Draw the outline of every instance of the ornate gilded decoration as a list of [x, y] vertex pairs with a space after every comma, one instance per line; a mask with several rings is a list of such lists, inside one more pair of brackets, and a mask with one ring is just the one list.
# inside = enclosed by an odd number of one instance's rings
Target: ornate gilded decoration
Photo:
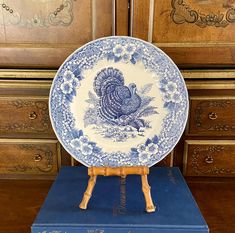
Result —
[[[231, 170], [231, 169], [214, 166], [213, 165], [214, 161], [214, 157], [218, 151], [219, 153], [225, 149], [223, 146], [219, 145], [211, 145], [213, 146], [203, 147], [196, 147], [193, 149], [191, 165], [192, 169], [193, 172], [198, 175], [209, 175], [207, 174], [213, 175], [222, 174], [226, 175], [233, 174], [235, 173], [235, 171]], [[200, 166], [199, 161], [202, 160], [207, 164], [208, 164], [208, 167], [202, 166]]]
[[171, 5], [172, 3], [172, 6], [171, 17], [174, 23], [178, 24], [189, 23], [193, 23], [198, 26], [202, 28], [204, 28], [208, 26], [221, 27], [225, 27], [229, 25], [230, 23], [234, 23], [235, 21], [235, 10], [232, 5], [226, 5], [226, 7], [229, 7], [225, 13], [211, 13], [207, 14], [203, 13], [198, 10], [192, 9], [191, 8], [184, 0], [172, 0]]
[[[34, 163], [31, 162], [29, 157], [28, 164], [19, 164], [12, 167], [8, 169], [8, 171], [15, 172], [28, 172], [36, 170], [43, 173], [48, 173], [52, 171], [53, 167], [53, 152], [50, 148], [49, 146], [45, 145], [25, 144], [20, 144], [19, 147], [20, 150], [32, 151], [32, 158], [31, 158]], [[39, 157], [40, 155], [40, 159], [38, 159]], [[35, 153], [36, 151], [36, 155]]]
[[215, 112], [214, 111], [209, 113], [207, 118], [211, 120], [211, 122], [207, 122], [207, 124], [203, 124], [203, 119], [202, 115], [210, 108], [227, 108], [231, 107], [232, 103], [232, 102], [228, 100], [222, 100], [224, 101], [219, 100], [221, 101], [201, 101], [197, 106], [195, 109], [194, 115], [195, 119], [195, 124], [198, 128], [203, 129], [209, 131], [231, 131], [235, 130], [235, 125], [229, 124], [229, 122], [226, 124], [219, 123], [215, 120], [218, 118], [218, 114]]
[[189, 6], [185, 5], [184, 1], [182, 0], [172, 0], [172, 8], [173, 8], [171, 13], [171, 17], [173, 21], [177, 24], [181, 24], [186, 22], [189, 23], [195, 23], [198, 19], [198, 13], [195, 11], [190, 9]]
[[[3, 17], [0, 17], [0, 25], [6, 25], [4, 26], [15, 25], [28, 28], [39, 27], [60, 26], [68, 26], [72, 23], [73, 19], [73, 1], [77, 1], [75, 0], [63, 0], [58, 6], [57, 8], [56, 8], [47, 15], [44, 15], [41, 10], [39, 13], [35, 13], [33, 17], [31, 18], [23, 18], [21, 13], [16, 10], [13, 5], [8, 5], [6, 4], [2, 1], [0, 1], [0, 6], [2, 10]], [[47, 3], [49, 1], [40, 1], [43, 3]]]
[[[48, 110], [48, 105], [46, 101], [42, 101], [38, 100], [39, 101], [33, 101], [21, 99], [17, 99], [19, 100], [9, 101], [8, 104], [13, 106], [18, 109], [21, 108], [31, 107], [36, 110], [34, 111], [30, 111], [28, 114], [28, 121], [26, 122], [15, 122], [9, 123], [5, 125], [0, 125], [0, 132], [16, 132], [23, 131], [23, 132], [27, 131], [39, 133], [48, 132], [51, 128], [51, 127]], [[36, 124], [35, 120], [37, 120]]]
[[49, 14], [48, 19], [49, 24], [50, 24], [54, 26], [60, 25], [65, 26], [69, 26], [73, 20], [73, 10], [72, 12], [73, 6], [73, 1], [71, 0], [65, 0], [60, 6], [60, 7], [56, 9], [53, 13]]

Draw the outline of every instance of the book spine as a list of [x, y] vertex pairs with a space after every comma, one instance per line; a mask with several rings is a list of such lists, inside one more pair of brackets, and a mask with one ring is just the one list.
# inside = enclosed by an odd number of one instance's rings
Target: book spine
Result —
[[167, 228], [163, 229], [164, 228], [159, 229], [153, 228], [106, 228], [92, 228], [66, 227], [32, 227], [31, 232], [32, 233], [209, 233], [209, 231], [207, 227], [199, 229], [198, 228], [192, 229], [171, 229]]

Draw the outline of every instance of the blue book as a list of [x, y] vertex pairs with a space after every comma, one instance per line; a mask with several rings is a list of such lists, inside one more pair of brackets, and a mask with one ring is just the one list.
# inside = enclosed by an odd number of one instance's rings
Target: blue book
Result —
[[89, 203], [87, 210], [80, 210], [79, 205], [87, 186], [88, 179], [87, 168], [83, 167], [62, 167], [42, 207], [31, 228], [32, 233], [207, 233], [209, 230], [207, 225], [199, 210], [197, 205], [185, 181], [178, 168], [165, 168], [155, 167], [150, 169], [149, 180], [153, 200], [157, 207], [156, 213], [145, 213], [145, 202], [141, 187], [141, 178], [137, 175], [129, 175], [125, 179], [118, 177], [108, 177], [98, 176], [96, 185]]

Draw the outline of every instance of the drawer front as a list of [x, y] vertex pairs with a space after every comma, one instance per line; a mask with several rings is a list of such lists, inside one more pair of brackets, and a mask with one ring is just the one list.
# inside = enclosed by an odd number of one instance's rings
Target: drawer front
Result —
[[48, 106], [48, 97], [20, 97], [16, 98], [8, 97], [0, 97], [0, 137], [18, 137], [49, 138], [55, 138], [53, 131], [50, 121], [49, 117]]
[[184, 165], [184, 175], [189, 176], [200, 176], [223, 177], [235, 177], [235, 141], [226, 140], [220, 140], [218, 141], [213, 140], [198, 141], [188, 140], [185, 142]]
[[0, 174], [17, 174], [40, 175], [52, 175], [56, 174], [58, 168], [57, 163], [57, 157], [59, 153], [59, 146], [56, 140], [42, 140], [10, 139], [0, 139]]
[[235, 136], [235, 99], [229, 98], [212, 99], [208, 98], [203, 98], [191, 98], [191, 104], [189, 122], [189, 128], [188, 133], [189, 135], [208, 136]]

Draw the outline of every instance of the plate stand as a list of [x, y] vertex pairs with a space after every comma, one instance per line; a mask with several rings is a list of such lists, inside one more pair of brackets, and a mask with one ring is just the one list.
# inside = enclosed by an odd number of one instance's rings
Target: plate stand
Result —
[[90, 177], [89, 179], [87, 188], [83, 196], [83, 198], [79, 206], [82, 209], [87, 209], [87, 206], [92, 194], [96, 181], [98, 175], [109, 176], [119, 176], [123, 178], [124, 178], [128, 175], [139, 175], [141, 176], [142, 186], [142, 190], [145, 198], [146, 206], [146, 211], [150, 213], [151, 212], [155, 212], [156, 207], [154, 205], [152, 199], [150, 190], [151, 188], [148, 183], [147, 175], [149, 174], [149, 168], [145, 166], [134, 166], [132, 167], [89, 167], [88, 170], [88, 174]]

